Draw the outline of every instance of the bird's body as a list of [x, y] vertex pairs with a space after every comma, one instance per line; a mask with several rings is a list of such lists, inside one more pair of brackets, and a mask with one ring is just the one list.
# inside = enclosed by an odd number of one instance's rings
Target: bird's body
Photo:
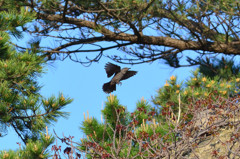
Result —
[[116, 84], [121, 84], [121, 82], [120, 81], [128, 78], [136, 74], [138, 72], [134, 71], [129, 71], [130, 68], [124, 68], [122, 69], [118, 66], [111, 63], [107, 63], [105, 67], [106, 72], [108, 77], [111, 77], [113, 74], [114, 76], [111, 80], [110, 82], [104, 84], [103, 87], [103, 91], [106, 93], [110, 93], [116, 90]]

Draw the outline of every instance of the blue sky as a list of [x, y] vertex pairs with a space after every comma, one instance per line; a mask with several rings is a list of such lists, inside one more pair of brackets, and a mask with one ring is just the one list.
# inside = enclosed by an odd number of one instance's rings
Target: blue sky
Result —
[[[109, 59], [104, 58], [98, 63], [94, 63], [89, 67], [85, 67], [78, 63], [75, 63], [69, 60], [61, 61], [56, 61], [46, 67], [47, 71], [39, 80], [39, 82], [43, 87], [40, 93], [46, 97], [50, 97], [52, 95], [58, 95], [59, 91], [65, 95], [74, 99], [74, 101], [63, 110], [71, 113], [68, 119], [60, 118], [57, 123], [49, 127], [50, 133], [54, 129], [59, 136], [65, 135], [66, 136], [74, 136], [74, 140], [78, 141], [84, 136], [79, 127], [84, 118], [83, 113], [89, 112], [90, 116], [93, 116], [100, 121], [101, 117], [101, 110], [108, 95], [102, 91], [102, 85], [110, 80], [105, 73], [104, 66]], [[157, 89], [164, 85], [166, 80], [173, 75], [177, 75], [180, 81], [189, 77], [191, 68], [183, 68], [173, 69], [162, 63], [157, 61], [151, 64], [144, 64], [129, 66], [131, 65], [119, 65], [123, 67], [130, 67], [138, 72], [134, 77], [123, 81], [121, 86], [117, 85], [117, 91], [112, 93], [117, 96], [121, 104], [128, 107], [127, 108], [130, 112], [134, 110], [136, 106], [136, 102], [143, 97], [151, 103], [151, 97], [156, 95]], [[18, 148], [17, 142], [22, 142], [17, 136], [11, 128], [7, 137], [0, 138], [0, 149], [14, 149]]]
[[[108, 95], [102, 91], [102, 85], [110, 80], [105, 73], [104, 67], [107, 62], [115, 63], [104, 57], [97, 63], [93, 63], [90, 67], [85, 67], [78, 63], [73, 62], [68, 59], [64, 61], [56, 61], [46, 66], [46, 73], [41, 77], [39, 77], [39, 82], [43, 87], [40, 93], [46, 97], [53, 95], [57, 96], [61, 92], [65, 95], [74, 99], [74, 101], [63, 110], [70, 113], [69, 119], [60, 118], [57, 123], [55, 123], [49, 127], [49, 131], [53, 134], [53, 128], [60, 137], [64, 135], [68, 137], [69, 135], [74, 136], [74, 141], [78, 141], [85, 136], [79, 128], [84, 118], [83, 114], [88, 111], [90, 115], [96, 118], [100, 121], [101, 119], [101, 110]], [[130, 79], [122, 81], [122, 85], [117, 85], [117, 91], [112, 93], [117, 96], [121, 104], [127, 107], [127, 110], [131, 112], [135, 109], [137, 101], [143, 97], [151, 103], [151, 97], [156, 95], [157, 89], [163, 86], [167, 80], [173, 75], [177, 75], [179, 82], [189, 77], [191, 68], [181, 68], [175, 69], [165, 65], [163, 61], [156, 61], [151, 63], [136, 65], [127, 65], [117, 64], [123, 67], [129, 67], [133, 70], [138, 71], [138, 73]], [[18, 147], [17, 142], [22, 142], [20, 138], [18, 138], [13, 129], [9, 128], [8, 135], [4, 137], [0, 138], [0, 150], [17, 149]], [[109, 52], [123, 53], [117, 50], [110, 50]], [[62, 145], [63, 149], [67, 145]], [[48, 43], [48, 40], [43, 42]], [[58, 141], [59, 145], [62, 142]]]

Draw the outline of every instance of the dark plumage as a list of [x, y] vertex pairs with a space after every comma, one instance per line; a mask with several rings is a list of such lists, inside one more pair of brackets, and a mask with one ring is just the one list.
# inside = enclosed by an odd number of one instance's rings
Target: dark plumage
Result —
[[107, 77], [111, 77], [113, 74], [114, 76], [111, 80], [110, 82], [104, 84], [103, 87], [103, 91], [106, 93], [110, 93], [116, 90], [116, 84], [121, 84], [120, 80], [121, 81], [127, 79], [133, 76], [138, 72], [136, 71], [129, 71], [130, 68], [125, 68], [121, 69], [120, 66], [118, 66], [109, 62], [105, 65], [105, 69], [107, 74]]

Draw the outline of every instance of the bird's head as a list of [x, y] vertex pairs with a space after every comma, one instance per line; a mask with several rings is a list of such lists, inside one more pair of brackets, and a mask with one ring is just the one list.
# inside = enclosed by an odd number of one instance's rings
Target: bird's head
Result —
[[126, 68], [123, 68], [121, 72], [124, 73], [125, 73], [131, 68], [124, 67]]

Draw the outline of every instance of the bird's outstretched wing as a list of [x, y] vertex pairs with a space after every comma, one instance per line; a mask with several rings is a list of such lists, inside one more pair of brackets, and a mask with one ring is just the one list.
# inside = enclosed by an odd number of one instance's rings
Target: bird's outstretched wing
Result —
[[125, 75], [120, 79], [123, 80], [124, 80], [129, 78], [133, 76], [138, 72], [136, 71], [127, 71]]
[[113, 64], [109, 62], [105, 65], [106, 74], [107, 72], [107, 77], [110, 77], [114, 74], [116, 74], [121, 71], [121, 70], [120, 66]]

